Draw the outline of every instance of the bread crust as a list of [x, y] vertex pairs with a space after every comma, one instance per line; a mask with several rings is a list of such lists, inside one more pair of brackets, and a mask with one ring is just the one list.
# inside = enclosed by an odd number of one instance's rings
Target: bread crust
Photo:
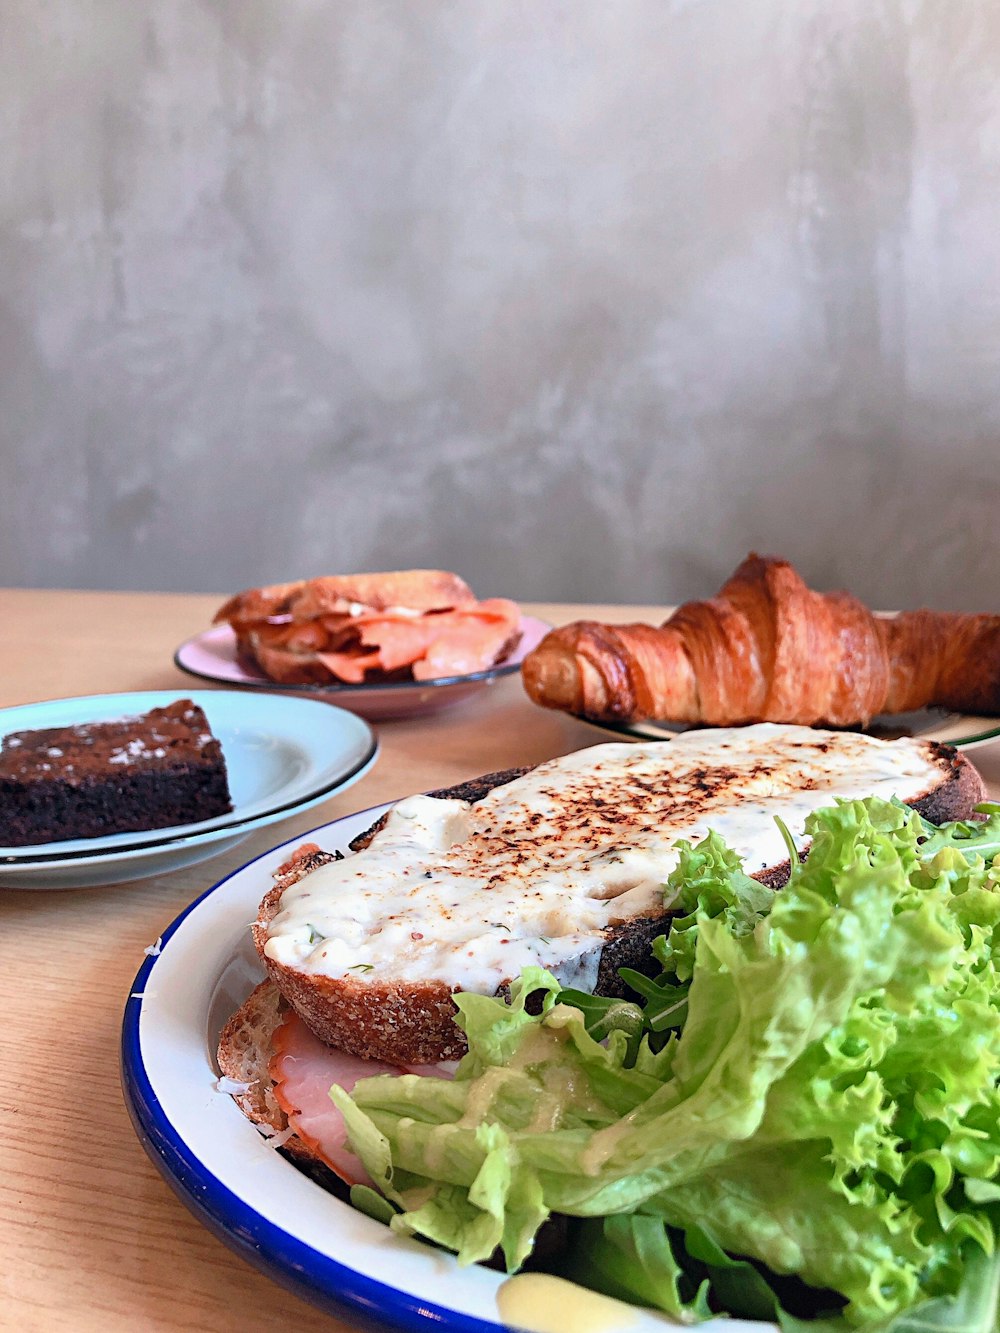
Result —
[[940, 783], [908, 804], [930, 822], [937, 824], [969, 818], [974, 813], [974, 807], [986, 798], [986, 789], [982, 777], [972, 763], [954, 747], [937, 742], [927, 742], [933, 752], [935, 762], [942, 776]]
[[346, 604], [359, 603], [371, 610], [383, 610], [393, 605], [424, 611], [467, 605], [476, 600], [466, 581], [450, 571], [415, 569], [411, 570], [326, 576], [248, 589], [233, 595], [214, 614], [213, 623], [229, 621], [237, 630], [278, 617], [290, 616], [303, 620], [315, 619], [328, 614], [342, 612]]
[[[252, 928], [254, 942], [272, 980], [315, 1034], [329, 1044], [366, 1058], [414, 1065], [458, 1058], [466, 1051], [465, 1037], [454, 1022], [453, 988], [442, 982], [425, 984], [367, 982], [358, 978], [332, 978], [308, 975], [274, 961], [264, 953], [268, 925], [280, 909], [280, 900], [287, 887], [336, 857], [313, 844], [303, 844], [275, 873], [275, 884], [261, 903], [258, 919]], [[428, 794], [434, 797], [476, 801], [495, 788], [507, 784], [530, 770], [525, 767], [492, 772]], [[353, 852], [365, 848], [384, 824], [385, 814], [349, 844]]]
[[[246, 1087], [246, 1091], [231, 1094], [243, 1113], [255, 1124], [267, 1127], [275, 1135], [288, 1129], [288, 1118], [273, 1094], [274, 1085], [267, 1068], [273, 1051], [273, 1036], [289, 1006], [283, 995], [270, 979], [261, 982], [228, 1021], [220, 1034], [217, 1049], [217, 1059], [222, 1075]], [[295, 1158], [305, 1161], [319, 1160], [313, 1150], [294, 1134], [282, 1140], [281, 1147]]]
[[[368, 1059], [379, 1059], [401, 1064], [431, 1063], [460, 1057], [467, 1050], [464, 1036], [454, 1022], [455, 1008], [452, 988], [443, 982], [419, 984], [369, 982], [356, 978], [335, 978], [307, 974], [277, 962], [266, 955], [267, 926], [280, 909], [280, 899], [288, 886], [335, 858], [312, 844], [305, 844], [278, 869], [275, 884], [261, 903], [258, 919], [252, 927], [254, 943], [272, 981], [315, 1034], [330, 1045]], [[364, 837], [370, 839], [378, 829], [378, 823]]]
[[217, 1061], [222, 1075], [247, 1085], [247, 1092], [231, 1094], [243, 1113], [273, 1141], [276, 1148], [291, 1158], [297, 1167], [321, 1185], [343, 1199], [349, 1198], [349, 1186], [322, 1160], [316, 1149], [291, 1129], [287, 1115], [277, 1101], [269, 1066], [274, 1050], [274, 1035], [289, 1010], [287, 1002], [271, 980], [267, 979], [259, 984], [222, 1029], [217, 1046]]

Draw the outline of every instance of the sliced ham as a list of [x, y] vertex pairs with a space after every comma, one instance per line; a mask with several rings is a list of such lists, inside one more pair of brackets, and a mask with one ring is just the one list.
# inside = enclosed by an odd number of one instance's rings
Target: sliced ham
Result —
[[436, 1077], [452, 1077], [454, 1064], [423, 1066], [396, 1066], [377, 1061], [368, 1061], [335, 1049], [320, 1041], [294, 1011], [289, 1011], [273, 1034], [273, 1054], [269, 1064], [269, 1073], [274, 1082], [274, 1095], [295, 1132], [334, 1172], [349, 1184], [372, 1183], [362, 1163], [346, 1144], [346, 1131], [342, 1115], [329, 1097], [329, 1090], [335, 1083], [349, 1093], [360, 1079], [379, 1075], [413, 1073]]

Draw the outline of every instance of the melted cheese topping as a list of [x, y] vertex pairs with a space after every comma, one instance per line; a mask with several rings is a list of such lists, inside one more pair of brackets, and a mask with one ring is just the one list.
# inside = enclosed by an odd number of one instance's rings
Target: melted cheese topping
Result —
[[531, 963], [549, 968], [565, 984], [592, 990], [606, 931], [617, 923], [663, 911], [663, 883], [678, 859], [672, 845], [681, 837], [697, 842], [712, 828], [743, 857], [748, 874], [786, 862], [787, 853], [773, 816], [780, 816], [801, 845], [805, 815], [839, 797], [879, 796], [915, 800], [941, 781], [941, 771], [928, 745], [912, 740], [885, 742], [861, 735], [763, 724], [754, 727], [689, 732], [665, 742], [604, 744], [551, 761], [473, 803], [415, 795], [394, 805], [367, 849], [315, 870], [283, 893], [280, 911], [270, 923], [265, 951], [270, 958], [310, 974], [371, 980], [442, 981], [457, 989], [491, 994]]

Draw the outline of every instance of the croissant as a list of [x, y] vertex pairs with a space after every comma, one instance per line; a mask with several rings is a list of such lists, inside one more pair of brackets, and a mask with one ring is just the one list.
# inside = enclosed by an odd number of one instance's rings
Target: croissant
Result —
[[522, 663], [523, 685], [534, 702], [602, 721], [633, 722], [649, 718], [712, 725], [736, 725], [764, 721], [810, 725], [853, 726], [866, 724], [876, 714], [905, 712], [932, 707], [979, 714], [1000, 713], [1000, 616], [918, 610], [893, 617], [877, 616], [848, 592], [820, 593], [810, 590], [788, 561], [750, 554], [713, 599], [683, 604], [660, 628], [639, 623], [615, 627], [585, 620], [551, 631]]

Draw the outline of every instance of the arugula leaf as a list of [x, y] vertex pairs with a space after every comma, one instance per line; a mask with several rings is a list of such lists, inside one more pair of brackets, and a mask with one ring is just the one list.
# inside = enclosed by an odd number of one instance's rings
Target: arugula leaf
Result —
[[628, 1038], [626, 1065], [634, 1065], [644, 1036], [647, 1051], [661, 1051], [671, 1030], [681, 1030], [687, 1017], [687, 998], [701, 919], [722, 917], [737, 936], [748, 933], [769, 912], [775, 891], [744, 874], [738, 858], [713, 831], [696, 845], [681, 840], [676, 846], [680, 860], [665, 884], [665, 898], [680, 908], [681, 914], [673, 920], [669, 936], [658, 937], [652, 944], [653, 957], [663, 965], [658, 976], [648, 976], [632, 968], [619, 968], [619, 977], [645, 1002], [642, 1006], [620, 999], [594, 996], [574, 989], [560, 990], [556, 1002], [572, 1005], [583, 1014], [588, 1033], [600, 1042], [616, 1029], [625, 1032]]
[[647, 1019], [643, 1009], [636, 1004], [619, 998], [601, 997], [573, 989], [563, 989], [558, 992], [557, 1002], [571, 1006], [583, 1015], [587, 1033], [597, 1042], [603, 1041], [613, 1032], [623, 1032], [628, 1040], [626, 1064], [630, 1066], [634, 1065], [642, 1036], [648, 1029]]

